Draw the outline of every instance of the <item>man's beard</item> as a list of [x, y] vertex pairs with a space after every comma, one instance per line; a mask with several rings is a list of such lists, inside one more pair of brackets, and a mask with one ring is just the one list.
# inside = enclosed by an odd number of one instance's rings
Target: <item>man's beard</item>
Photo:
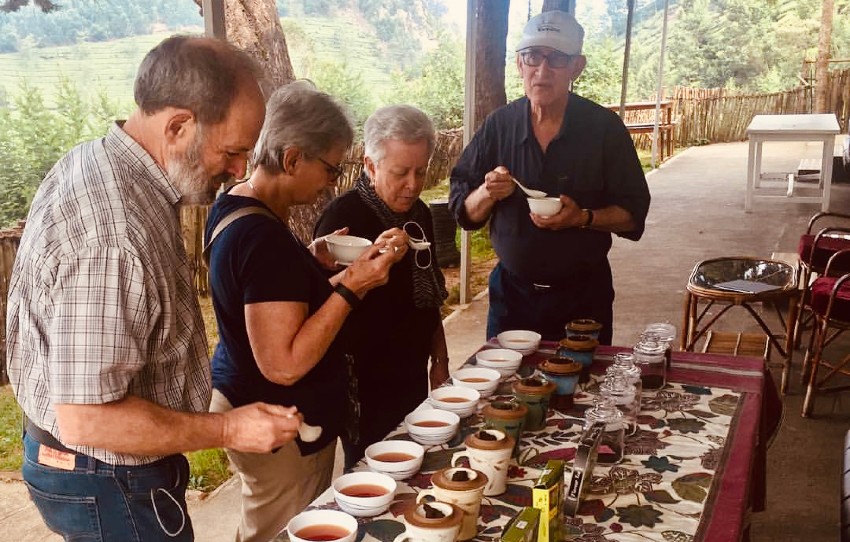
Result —
[[199, 129], [185, 154], [174, 156], [167, 166], [169, 178], [173, 184], [181, 194], [181, 204], [207, 205], [214, 201], [216, 192], [220, 184], [229, 180], [233, 177], [225, 172], [211, 178], [203, 165], [202, 160], [203, 146], [204, 142], [202, 134]]

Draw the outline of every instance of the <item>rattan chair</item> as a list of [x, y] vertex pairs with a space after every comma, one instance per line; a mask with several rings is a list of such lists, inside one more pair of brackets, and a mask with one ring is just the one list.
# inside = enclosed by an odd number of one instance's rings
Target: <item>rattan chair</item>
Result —
[[[830, 212], [819, 212], [810, 219], [806, 231], [800, 238], [798, 248], [798, 274], [803, 290], [799, 305], [800, 309], [797, 314], [797, 321], [795, 325], [794, 338], [795, 347], [798, 344], [802, 331], [811, 321], [811, 314], [808, 310], [808, 302], [811, 283], [814, 275], [822, 275], [827, 262], [833, 254], [842, 249], [850, 249], [850, 215]], [[840, 271], [850, 272], [850, 266]], [[801, 377], [805, 380], [806, 376], [804, 372]]]
[[[824, 270], [823, 276], [819, 277], [813, 282], [809, 292], [809, 309], [815, 320], [807, 354], [804, 359], [804, 372], [808, 372], [808, 385], [803, 405], [802, 415], [808, 418], [813, 408], [816, 394], [833, 393], [850, 389], [850, 385], [844, 384], [827, 386], [827, 381], [838, 375], [850, 376], [850, 354], [846, 354], [840, 362], [831, 362], [824, 359], [824, 349], [842, 334], [850, 329], [850, 273], [838, 274], [836, 269], [846, 269], [850, 262], [850, 249], [837, 251], [829, 260]], [[829, 371], [819, 379], [818, 374], [821, 366]]]

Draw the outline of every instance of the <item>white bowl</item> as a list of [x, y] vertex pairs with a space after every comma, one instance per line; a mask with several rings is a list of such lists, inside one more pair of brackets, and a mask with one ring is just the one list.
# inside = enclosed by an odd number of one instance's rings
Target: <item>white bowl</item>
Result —
[[527, 198], [530, 209], [532, 213], [545, 217], [549, 217], [558, 213], [561, 209], [563, 205], [559, 197]]
[[[374, 443], [365, 449], [365, 456], [366, 462], [370, 469], [389, 476], [395, 480], [403, 480], [418, 472], [424, 457], [424, 449], [419, 443], [403, 440], [388, 440]], [[402, 459], [398, 456], [405, 456], [411, 459]], [[392, 455], [397, 456], [389, 461]]]
[[[394, 496], [397, 485], [395, 480], [385, 474], [374, 472], [365, 471], [345, 474], [334, 480], [332, 487], [335, 500], [344, 511], [359, 517], [367, 517], [377, 515], [386, 511]], [[355, 489], [361, 492], [357, 494], [348, 494], [349, 489]]]
[[468, 387], [451, 385], [452, 386], [445, 386], [432, 390], [429, 395], [429, 402], [436, 408], [456, 413], [459, 417], [463, 418], [472, 414], [476, 409], [481, 394], [476, 390]]
[[325, 236], [325, 240], [330, 251], [339, 264], [350, 264], [360, 256], [367, 248], [373, 244], [371, 240], [355, 236], [330, 234]]
[[498, 370], [484, 367], [473, 367], [458, 370], [452, 374], [452, 380], [454, 385], [468, 387], [477, 390], [482, 398], [488, 397], [493, 394], [497, 387], [502, 375]]
[[480, 351], [476, 353], [476, 361], [478, 366], [485, 368], [493, 369], [499, 372], [503, 380], [513, 375], [522, 363], [523, 353], [518, 351], [504, 348], [488, 349]]
[[529, 355], [537, 350], [542, 337], [539, 333], [527, 330], [513, 330], [509, 331], [505, 331], [497, 335], [498, 344], [504, 348], [515, 350], [525, 355]]
[[[413, 440], [423, 445], [432, 446], [447, 443], [456, 433], [459, 426], [460, 418], [456, 413], [445, 410], [429, 408], [414, 411], [405, 417], [405, 428]], [[429, 425], [418, 425], [425, 423]]]
[[[291, 542], [310, 542], [317, 539], [316, 535], [323, 534], [328, 534], [328, 530], [337, 529], [341, 536], [331, 539], [327, 537], [321, 537], [321, 539], [336, 542], [353, 542], [357, 536], [358, 528], [357, 520], [349, 514], [341, 511], [324, 509], [326, 510], [311, 510], [302, 512], [291, 519], [286, 527]], [[308, 537], [304, 531], [311, 528], [319, 530]], [[304, 537], [299, 536], [300, 532]]]

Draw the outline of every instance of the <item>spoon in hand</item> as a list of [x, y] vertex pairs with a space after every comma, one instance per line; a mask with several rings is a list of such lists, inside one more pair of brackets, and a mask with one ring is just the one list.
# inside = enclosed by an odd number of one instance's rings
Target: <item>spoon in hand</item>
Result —
[[538, 199], [546, 197], [548, 195], [544, 192], [539, 190], [531, 189], [526, 187], [515, 178], [512, 177], [513, 182], [517, 184], [518, 187], [530, 197], [533, 198]]

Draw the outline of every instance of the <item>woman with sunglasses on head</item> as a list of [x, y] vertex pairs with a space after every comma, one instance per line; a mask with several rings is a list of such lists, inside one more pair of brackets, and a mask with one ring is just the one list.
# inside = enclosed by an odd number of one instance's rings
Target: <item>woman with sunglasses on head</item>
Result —
[[424, 186], [427, 167], [435, 145], [435, 135], [432, 121], [421, 111], [409, 105], [394, 105], [379, 109], [367, 119], [364, 128], [364, 170], [353, 189], [332, 201], [319, 219], [315, 231], [316, 238], [347, 226], [349, 234], [372, 239], [386, 229], [396, 227], [404, 230], [414, 242], [405, 257], [391, 269], [388, 283], [371, 291], [347, 321], [346, 331], [350, 336], [358, 389], [361, 422], [343, 442], [348, 467], [362, 457], [366, 446], [383, 438], [427, 397], [429, 386], [436, 387], [448, 378], [448, 356], [440, 309], [446, 297], [445, 281], [434, 256], [434, 239], [432, 218], [428, 206], [418, 198]]
[[340, 175], [339, 164], [352, 141], [353, 131], [348, 115], [338, 102], [303, 80], [278, 89], [268, 101], [265, 121], [254, 151], [252, 175], [219, 197], [211, 210], [205, 233], [210, 282], [220, 339], [212, 360], [213, 388], [211, 412], [221, 412], [256, 401], [295, 407], [308, 425], [322, 427], [317, 439], [304, 435], [269, 454], [250, 454], [227, 450], [228, 456], [239, 472], [242, 484], [242, 517], [237, 534], [237, 541], [266, 541], [277, 535], [290, 519], [331, 484], [336, 439], [342, 431], [349, 386], [344, 348], [337, 336], [347, 316], [369, 290], [387, 282], [390, 268], [407, 253], [407, 236], [398, 228], [386, 228], [372, 236], [378, 241], [348, 267], [328, 278], [320, 259], [333, 264], [325, 243], [313, 243], [308, 250], [286, 226], [291, 206], [314, 203], [322, 191], [332, 186]]

